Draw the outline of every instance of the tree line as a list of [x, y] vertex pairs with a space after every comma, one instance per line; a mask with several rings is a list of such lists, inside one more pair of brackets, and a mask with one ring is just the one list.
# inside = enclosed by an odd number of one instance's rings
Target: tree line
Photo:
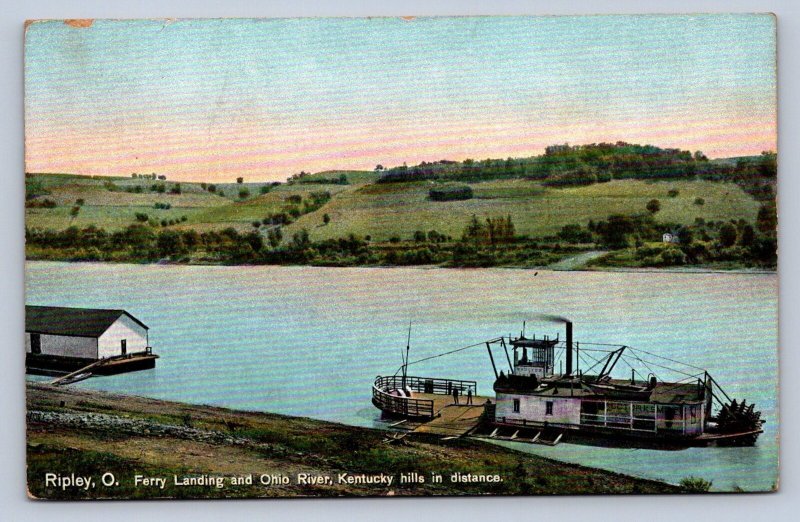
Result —
[[544, 185], [556, 187], [583, 185], [606, 182], [615, 179], [683, 179], [698, 178], [711, 180], [736, 182], [759, 200], [774, 199], [774, 188], [777, 171], [775, 152], [763, 152], [760, 156], [741, 158], [734, 163], [711, 161], [701, 152], [626, 143], [621, 141], [614, 143], [597, 143], [572, 146], [568, 144], [548, 146], [542, 155], [522, 158], [492, 159], [478, 160], [422, 162], [414, 166], [402, 165], [385, 169], [381, 164], [375, 170], [381, 174], [377, 183], [388, 183], [430, 180], [451, 181], [480, 181], [511, 178], [521, 178], [541, 181]]
[[[708, 221], [698, 218], [692, 225], [658, 222], [652, 212], [630, 215], [614, 214], [602, 220], [564, 226], [558, 233], [547, 237], [530, 238], [518, 234], [511, 216], [472, 217], [465, 225], [460, 239], [433, 230], [426, 232], [418, 230], [405, 240], [396, 235], [384, 242], [374, 242], [370, 236], [361, 237], [351, 234], [342, 238], [313, 241], [305, 228], [285, 237], [282, 225], [276, 225], [263, 232], [258, 226], [246, 233], [232, 228], [202, 232], [167, 228], [170, 222], [158, 229], [148, 225], [148, 217], [143, 215], [138, 222], [121, 231], [109, 232], [93, 226], [82, 228], [72, 226], [62, 231], [26, 229], [27, 252], [30, 258], [42, 259], [153, 262], [166, 259], [175, 262], [211, 262], [237, 264], [310, 264], [336, 266], [383, 265], [500, 266], [546, 266], [565, 257], [596, 248], [612, 250], [611, 254], [597, 263], [621, 266], [718, 265], [775, 268], [777, 261], [776, 215], [770, 206], [763, 205], [754, 224], [744, 220]], [[678, 242], [663, 243], [662, 236], [667, 229], [675, 233]]]

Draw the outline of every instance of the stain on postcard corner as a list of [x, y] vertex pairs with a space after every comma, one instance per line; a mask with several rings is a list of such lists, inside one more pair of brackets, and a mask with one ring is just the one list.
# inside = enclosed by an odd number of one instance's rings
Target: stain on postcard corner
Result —
[[94, 19], [68, 19], [63, 22], [70, 27], [79, 28], [88, 28], [93, 25]]

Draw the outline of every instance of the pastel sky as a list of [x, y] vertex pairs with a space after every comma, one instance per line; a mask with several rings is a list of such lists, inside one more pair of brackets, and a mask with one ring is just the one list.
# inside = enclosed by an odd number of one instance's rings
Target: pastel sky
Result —
[[177, 180], [231, 181], [241, 175], [248, 181], [279, 180], [302, 170], [361, 169], [443, 159], [523, 157], [541, 153], [546, 145], [622, 140], [705, 152], [710, 157], [746, 155], [776, 149], [775, 20], [769, 15], [644, 16], [325, 19], [265, 19], [96, 21], [87, 28], [54, 21], [32, 23], [27, 29], [25, 59], [26, 171], [128, 176], [134, 172], [156, 172]]

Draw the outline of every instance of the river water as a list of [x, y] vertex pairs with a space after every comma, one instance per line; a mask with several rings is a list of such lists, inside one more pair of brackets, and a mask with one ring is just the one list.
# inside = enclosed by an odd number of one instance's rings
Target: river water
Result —
[[[778, 279], [776, 274], [625, 272], [564, 272], [500, 269], [451, 270], [447, 269], [186, 266], [29, 262], [26, 266], [26, 300], [28, 304], [126, 309], [150, 327], [150, 344], [161, 357], [155, 370], [90, 379], [75, 386], [164, 399], [310, 417], [368, 427], [383, 425], [379, 413], [370, 403], [371, 383], [376, 375], [393, 374], [400, 365], [411, 320], [411, 361], [505, 335], [518, 334], [525, 319], [528, 333], [556, 335], [563, 327], [535, 320], [535, 313], [560, 314], [574, 320], [574, 338], [579, 341], [625, 344], [708, 369], [731, 396], [754, 401], [768, 422], [755, 448], [699, 448], [676, 451], [604, 448], [561, 443], [555, 448], [507, 442], [515, 448], [562, 460], [675, 483], [690, 475], [712, 480], [714, 490], [764, 490], [776, 484], [778, 464], [777, 357]], [[485, 348], [478, 347], [410, 366], [409, 374], [478, 380], [478, 394], [492, 395], [493, 371]]]

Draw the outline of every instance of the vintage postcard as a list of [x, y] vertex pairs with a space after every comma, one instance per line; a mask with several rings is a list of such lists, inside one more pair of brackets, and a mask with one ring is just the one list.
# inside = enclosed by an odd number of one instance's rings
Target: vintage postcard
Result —
[[29, 496], [36, 499], [111, 499], [773, 492], [779, 483], [776, 20], [771, 14], [710, 15], [309, 19], [41, 20], [27, 22], [25, 38], [25, 126], [27, 474]]

